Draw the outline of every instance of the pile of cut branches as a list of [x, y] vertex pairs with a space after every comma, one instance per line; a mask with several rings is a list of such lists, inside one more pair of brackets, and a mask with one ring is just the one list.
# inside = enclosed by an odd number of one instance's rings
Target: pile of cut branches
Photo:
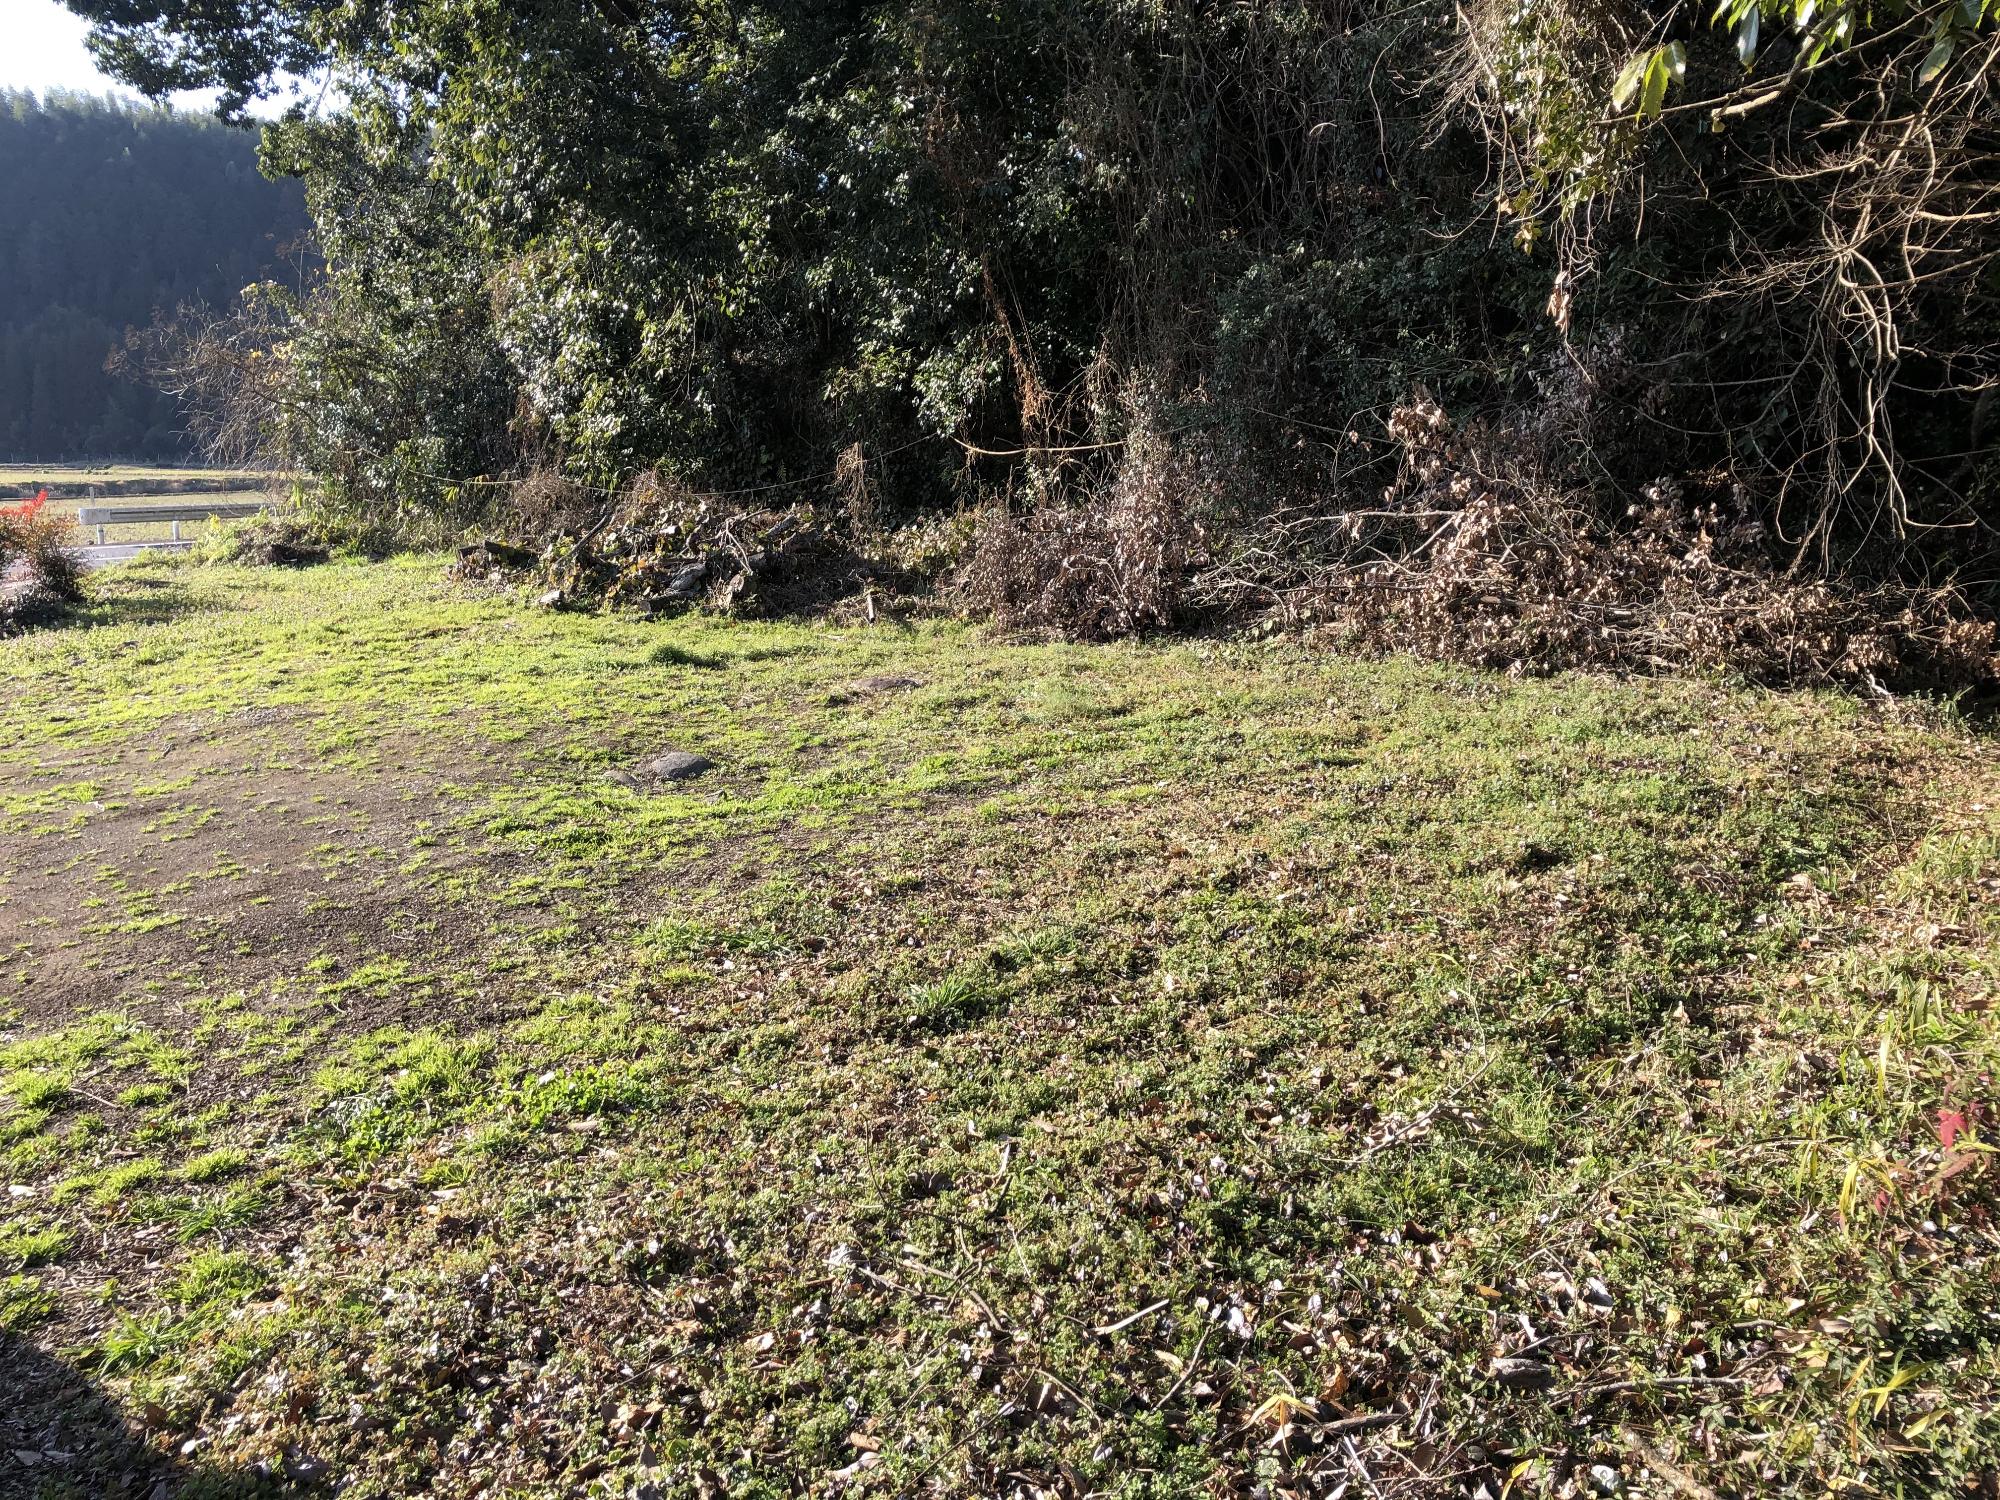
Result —
[[1620, 515], [1610, 515], [1600, 499], [1558, 478], [1540, 434], [1474, 422], [1457, 428], [1436, 401], [1423, 392], [1393, 411], [1386, 425], [1401, 457], [1395, 480], [1365, 506], [1321, 506], [1281, 515], [1238, 539], [1229, 559], [1198, 578], [1193, 593], [1208, 603], [1240, 612], [1261, 607], [1275, 619], [1350, 649], [1407, 651], [1525, 674], [1580, 667], [1619, 670], [1729, 670], [1766, 683], [1836, 683], [1870, 692], [1986, 688], [2000, 681], [1995, 626], [1977, 618], [1954, 591], [1832, 581], [1786, 559], [1743, 488], [1720, 474], [1656, 480]]
[[[813, 610], [867, 592], [879, 571], [854, 547], [839, 516], [830, 507], [801, 503], [775, 509], [730, 504], [727, 497], [705, 495], [656, 473], [648, 473], [608, 501], [591, 524], [562, 527], [539, 554], [493, 542], [462, 550], [457, 571], [464, 577], [495, 579], [537, 571], [549, 586], [543, 601], [554, 606], [600, 605], [660, 616], [692, 609], [742, 616], [782, 615]], [[557, 507], [573, 516], [582, 508], [577, 502]]]

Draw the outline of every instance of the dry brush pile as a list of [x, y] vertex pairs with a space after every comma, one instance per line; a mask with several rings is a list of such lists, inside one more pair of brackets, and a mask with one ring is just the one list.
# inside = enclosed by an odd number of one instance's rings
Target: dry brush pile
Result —
[[1199, 468], [1160, 437], [1149, 436], [1133, 444], [1118, 471], [1073, 504], [1047, 504], [1021, 513], [998, 507], [986, 516], [969, 556], [953, 581], [959, 600], [1003, 629], [1099, 640], [1170, 628], [1185, 616], [1187, 583], [1206, 557], [1206, 532], [1197, 518], [1214, 498]]
[[873, 527], [866, 505], [865, 466], [857, 453], [836, 472], [833, 488], [806, 494], [800, 487], [742, 493], [706, 493], [652, 470], [617, 491], [596, 490], [542, 472], [514, 487], [507, 530], [526, 544], [490, 539], [461, 549], [455, 571], [463, 579], [492, 582], [532, 581], [546, 607], [622, 609], [659, 617], [694, 610], [743, 617], [855, 612], [866, 618], [918, 608], [929, 577], [943, 565], [935, 528], [912, 528], [892, 536]]
[[1243, 503], [1247, 479], [1218, 445], [1145, 433], [1117, 461], [1023, 505], [996, 504], [949, 525], [874, 526], [850, 486], [771, 506], [759, 495], [704, 494], [653, 472], [610, 495], [542, 474], [516, 488], [510, 531], [531, 544], [490, 540], [460, 550], [460, 578], [532, 585], [547, 606], [764, 616], [827, 613], [856, 620], [948, 608], [1021, 636], [1097, 641], [1190, 627], [1298, 633], [1351, 652], [1411, 652], [1524, 675], [1566, 670], [1725, 671], [1770, 684], [1834, 684], [1867, 693], [1985, 690], [2000, 681], [2000, 638], [1959, 591], [1828, 575], [1786, 548], [1745, 488], [1722, 471], [1658, 479], [1621, 504], [1577, 479], [1550, 424], [1477, 420], [1460, 425], [1423, 391], [1387, 415], [1384, 438], [1346, 437], [1363, 458], [1335, 492], [1269, 506]]
[[1552, 469], [1543, 432], [1475, 421], [1458, 428], [1434, 399], [1422, 393], [1392, 412], [1385, 425], [1400, 459], [1395, 476], [1372, 503], [1299, 507], [1252, 531], [1232, 559], [1200, 579], [1198, 593], [1212, 603], [1239, 608], [1263, 604], [1274, 617], [1354, 649], [1411, 651], [1519, 673], [1582, 667], [1622, 670], [1730, 670], [1767, 683], [1840, 683], [1867, 691], [1971, 688], [2000, 677], [1994, 625], [1973, 615], [1955, 591], [1836, 580], [1791, 563], [1744, 488], [1723, 473], [1657, 479], [1618, 512]]
[[1303, 632], [1340, 649], [1421, 654], [1521, 674], [1580, 668], [1620, 671], [1727, 671], [1770, 684], [1836, 684], [1869, 693], [1984, 689], [2000, 681], [1996, 629], [1959, 590], [1830, 573], [1786, 543], [1743, 484], [1719, 470], [1657, 479], [1629, 498], [1609, 497], [1576, 474], [1565, 426], [1544, 409], [1532, 420], [1455, 422], [1422, 390], [1387, 415], [1384, 439], [1348, 432], [1347, 446], [1365, 455], [1335, 490], [1265, 507], [1244, 500], [1251, 481], [1210, 445], [1151, 438], [1079, 502], [989, 514], [955, 583], [957, 603], [1006, 629], [1092, 641], [1195, 624]]

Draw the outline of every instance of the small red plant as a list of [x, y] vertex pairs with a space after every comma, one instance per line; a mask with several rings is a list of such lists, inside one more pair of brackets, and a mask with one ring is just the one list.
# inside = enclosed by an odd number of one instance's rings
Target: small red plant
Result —
[[1979, 1102], [1973, 1101], [1960, 1108], [1942, 1107], [1938, 1110], [1937, 1135], [1940, 1146], [1947, 1152], [1953, 1151], [1961, 1138], [1971, 1135], [1986, 1121], [1987, 1108]]
[[1965, 1112], [1947, 1109], [1939, 1112], [1937, 1132], [1941, 1147], [1948, 1151], [1953, 1147], [1958, 1136], [1965, 1131], [1967, 1123]]
[[0, 506], [0, 518], [14, 522], [32, 522], [46, 506], [49, 494], [47, 489], [43, 488], [31, 499], [14, 506]]

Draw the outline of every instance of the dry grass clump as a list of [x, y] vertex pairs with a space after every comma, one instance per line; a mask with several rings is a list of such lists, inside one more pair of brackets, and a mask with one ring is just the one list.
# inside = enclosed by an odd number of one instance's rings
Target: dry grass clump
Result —
[[1109, 484], [1076, 505], [1047, 505], [1019, 514], [996, 510], [987, 517], [955, 582], [961, 601], [1005, 629], [1083, 640], [1104, 640], [1172, 626], [1181, 614], [1189, 575], [1206, 555], [1206, 533], [1194, 518], [1194, 499], [1204, 484], [1197, 470], [1156, 438], [1137, 442]]
[[[1392, 413], [1387, 426], [1402, 455], [1398, 473], [1374, 504], [1289, 521], [1291, 545], [1260, 550], [1314, 558], [1275, 591], [1285, 614], [1349, 648], [1407, 651], [1527, 674], [1582, 667], [1634, 670], [1728, 669], [1765, 682], [1844, 684], [1870, 691], [1964, 688], [1993, 682], [2000, 673], [1993, 625], [1972, 618], [1953, 593], [1839, 583], [1788, 570], [1743, 489], [1721, 475], [1655, 481], [1620, 516], [1555, 478], [1538, 436], [1474, 423], [1457, 429], [1436, 401], [1421, 393]], [[1210, 582], [1210, 591], [1248, 603], [1252, 589], [1241, 576]]]
[[601, 497], [552, 468], [542, 466], [511, 485], [507, 493], [510, 528], [521, 537], [546, 538], [583, 532], [600, 516], [605, 505]]

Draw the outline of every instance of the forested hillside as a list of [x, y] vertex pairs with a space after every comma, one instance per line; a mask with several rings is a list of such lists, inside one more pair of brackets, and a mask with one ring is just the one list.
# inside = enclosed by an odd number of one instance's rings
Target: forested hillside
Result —
[[32, 462], [113, 457], [169, 461], [187, 456], [188, 439], [173, 399], [104, 367], [128, 330], [184, 303], [231, 304], [246, 283], [293, 275], [306, 227], [300, 185], [259, 176], [256, 132], [222, 125], [216, 119], [80, 96], [0, 93], [0, 319], [0, 458]]

